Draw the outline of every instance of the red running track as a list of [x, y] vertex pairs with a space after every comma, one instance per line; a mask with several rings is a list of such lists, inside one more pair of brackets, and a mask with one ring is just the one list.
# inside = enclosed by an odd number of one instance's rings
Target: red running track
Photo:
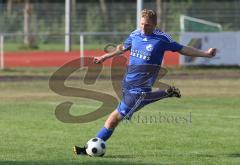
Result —
[[[67, 53], [60, 51], [28, 51], [26, 52], [6, 52], [4, 55], [4, 64], [5, 68], [26, 67], [59, 67], [70, 61], [81, 57], [79, 51], [73, 51], [69, 53]], [[179, 55], [178, 53], [170, 52], [166, 52], [165, 57], [164, 55], [164, 60], [163, 64], [169, 66], [175, 66], [179, 65]], [[102, 55], [104, 52], [100, 50], [88, 50], [84, 52], [84, 55], [89, 57], [98, 56]], [[108, 60], [104, 62], [104, 66], [110, 66], [111, 64], [111, 60]], [[129, 56], [129, 53], [127, 53], [126, 56]]]

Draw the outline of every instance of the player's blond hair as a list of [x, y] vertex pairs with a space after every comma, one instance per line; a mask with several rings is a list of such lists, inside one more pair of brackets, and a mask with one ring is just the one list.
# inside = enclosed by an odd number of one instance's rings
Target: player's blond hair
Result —
[[157, 16], [156, 12], [152, 10], [144, 9], [143, 11], [142, 9], [141, 16], [141, 17], [146, 18], [150, 20], [152, 20], [150, 21], [156, 25], [157, 23]]

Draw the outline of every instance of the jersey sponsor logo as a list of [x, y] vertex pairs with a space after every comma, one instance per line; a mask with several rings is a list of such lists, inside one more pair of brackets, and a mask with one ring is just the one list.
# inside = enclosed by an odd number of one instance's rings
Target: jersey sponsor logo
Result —
[[147, 38], [144, 38], [143, 41], [148, 41]]
[[152, 51], [153, 49], [153, 45], [152, 44], [148, 44], [146, 47], [147, 52], [148, 51]]
[[142, 51], [140, 50], [133, 49], [130, 54], [132, 56], [145, 60], [149, 61], [150, 59], [151, 53]]

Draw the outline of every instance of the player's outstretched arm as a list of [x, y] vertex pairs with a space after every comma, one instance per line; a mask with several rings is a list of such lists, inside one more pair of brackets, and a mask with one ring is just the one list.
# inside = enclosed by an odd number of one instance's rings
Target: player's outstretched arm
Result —
[[125, 50], [123, 44], [119, 44], [113, 52], [107, 53], [99, 57], [94, 57], [94, 63], [96, 63], [96, 64], [104, 62], [106, 59], [119, 55], [125, 52], [126, 50], [127, 52], [126, 48]]
[[181, 53], [183, 55], [187, 56], [200, 57], [204, 57], [211, 58], [215, 56], [216, 54], [216, 48], [210, 48], [206, 51], [202, 51], [202, 50], [187, 46], [185, 46], [178, 52]]

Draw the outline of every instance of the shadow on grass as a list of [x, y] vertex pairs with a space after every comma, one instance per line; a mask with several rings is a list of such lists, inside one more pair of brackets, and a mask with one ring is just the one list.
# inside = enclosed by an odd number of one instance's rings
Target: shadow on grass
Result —
[[123, 161], [107, 160], [102, 159], [104, 160], [95, 159], [97, 160], [92, 160], [86, 161], [88, 160], [71, 161], [30, 161], [32, 160], [26, 161], [0, 161], [0, 164], [9, 165], [70, 165], [68, 164], [75, 165], [121, 165], [119, 164], [128, 165], [155, 165], [157, 164], [152, 164], [148, 162], [146, 163], [135, 162], [130, 160], [131, 161]]
[[226, 154], [226, 156], [231, 157], [240, 158], [240, 153], [233, 153], [229, 154]]
[[208, 157], [208, 158], [212, 157], [216, 157], [217, 156], [212, 154], [208, 154], [194, 153], [187, 153], [185, 154], [161, 154], [162, 156], [169, 157], [175, 156], [178, 157], [190, 157], [188, 156], [193, 157]]
[[[240, 158], [240, 153], [236, 153], [224, 154], [219, 154], [213, 155], [215, 154], [210, 154], [194, 153], [190, 153], [188, 154], [176, 154], [173, 156], [184, 157], [189, 157], [187, 156], [194, 157], [200, 157], [205, 158], [203, 157], [207, 158], [220, 157], [218, 156], [225, 157]], [[169, 154], [162, 154], [160, 155], [170, 157], [173, 155]]]
[[221, 155], [220, 153], [220, 155], [206, 154], [191, 154], [191, 156], [202, 157], [210, 157], [208, 158], [213, 157], [217, 157], [221, 156], [222, 158], [222, 156], [226, 157], [230, 157], [235, 158], [233, 157], [238, 158], [239, 157], [240, 159], [240, 153], [230, 153], [232, 154], [227, 154]]
[[208, 158], [212, 157], [216, 157], [216, 155], [208, 154], [190, 154], [191, 156], [202, 157], [210, 157]]
[[117, 158], [124, 159], [135, 158], [135, 156], [133, 155], [109, 155], [102, 157], [105, 158]]

